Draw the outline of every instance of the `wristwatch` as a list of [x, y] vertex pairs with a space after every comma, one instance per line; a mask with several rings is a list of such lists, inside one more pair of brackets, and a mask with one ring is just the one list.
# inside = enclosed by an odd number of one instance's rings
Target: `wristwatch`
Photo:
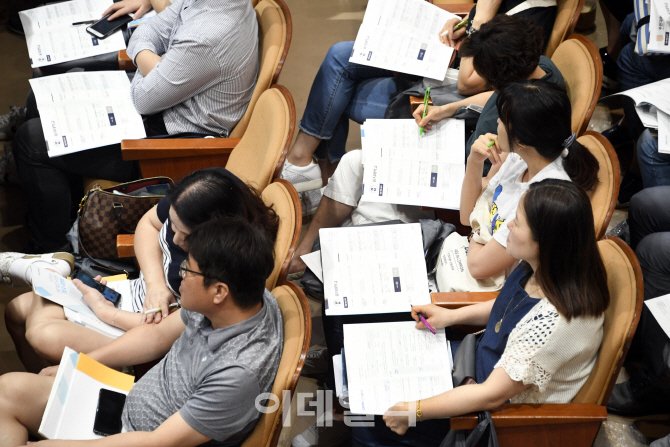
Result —
[[478, 31], [478, 28], [471, 24], [467, 29], [466, 32], [467, 36], [469, 36]]

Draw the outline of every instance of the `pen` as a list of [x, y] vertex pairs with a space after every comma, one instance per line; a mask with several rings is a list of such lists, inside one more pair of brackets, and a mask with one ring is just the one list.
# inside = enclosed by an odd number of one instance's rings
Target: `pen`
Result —
[[84, 21], [76, 22], [72, 23], [72, 26], [83, 25], [87, 25], [92, 24], [96, 22], [96, 20], [87, 20], [89, 21]]
[[434, 328], [430, 325], [421, 313], [417, 312], [417, 315], [420, 319], [423, 324], [434, 334], [436, 334], [436, 332]]
[[[424, 97], [424, 102], [423, 104], [424, 106], [422, 119], [425, 118], [427, 110], [428, 101], [429, 97], [430, 88], [429, 86], [426, 90]], [[420, 128], [420, 135], [422, 135], [424, 130], [424, 128], [422, 125]]]
[[[151, 309], [145, 312], [145, 314], [150, 314], [158, 312], [159, 312], [163, 309], [160, 307], [152, 309]], [[169, 309], [180, 306], [176, 303], [173, 303], [168, 306]]]
[[[457, 31], [458, 30], [464, 26], [466, 26], [469, 20], [470, 19], [466, 18], [454, 26], [453, 31]], [[445, 31], [439, 36], [443, 37], [447, 35], [449, 31]]]

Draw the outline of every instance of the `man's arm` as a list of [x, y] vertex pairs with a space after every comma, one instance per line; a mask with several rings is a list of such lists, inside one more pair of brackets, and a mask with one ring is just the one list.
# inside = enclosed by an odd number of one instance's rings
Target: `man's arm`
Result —
[[89, 353], [89, 357], [111, 368], [120, 368], [124, 366], [140, 364], [161, 358], [167, 353], [186, 327], [181, 318], [181, 309], [171, 314], [159, 324], [143, 324], [132, 329], [112, 342]]
[[[44, 441], [31, 444], [31, 447], [114, 447], [147, 447], [151, 446], [174, 447], [187, 447], [196, 446], [207, 442], [211, 439], [197, 431], [187, 424], [178, 412], [170, 417], [153, 432], [135, 432], [123, 433], [96, 440], [77, 441], [65, 440], [60, 440]], [[163, 326], [161, 325], [149, 325], [153, 327]]]
[[135, 62], [138, 54], [144, 50], [149, 50], [155, 54], [160, 56], [166, 52], [170, 36], [173, 28], [177, 22], [178, 13], [181, 7], [181, 0], [177, 0], [163, 11], [144, 23], [135, 30], [127, 46], [127, 55]]

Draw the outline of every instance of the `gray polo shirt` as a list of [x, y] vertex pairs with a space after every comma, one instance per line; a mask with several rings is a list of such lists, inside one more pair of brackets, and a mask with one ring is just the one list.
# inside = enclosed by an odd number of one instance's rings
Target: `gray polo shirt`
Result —
[[263, 307], [256, 315], [240, 323], [221, 329], [212, 329], [210, 321], [201, 314], [182, 309], [180, 314], [187, 327], [163, 360], [138, 381], [128, 395], [122, 417], [124, 431], [153, 431], [177, 411], [191, 427], [214, 440], [206, 445], [225, 446], [237, 446], [252, 431], [261, 415], [255, 408], [255, 399], [260, 393], [270, 392], [278, 368], [283, 346], [283, 323], [280, 310], [274, 296], [266, 290], [263, 299]]

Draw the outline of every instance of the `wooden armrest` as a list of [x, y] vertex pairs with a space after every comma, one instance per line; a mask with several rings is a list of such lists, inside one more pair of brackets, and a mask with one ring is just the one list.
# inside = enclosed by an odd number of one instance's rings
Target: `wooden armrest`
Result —
[[[509, 427], [569, 424], [600, 422], [607, 420], [607, 414], [606, 407], [594, 404], [505, 404], [499, 409], [490, 412], [496, 428]], [[470, 414], [451, 418], [451, 430], [468, 429], [474, 429], [478, 422], [477, 414]]]
[[132, 61], [128, 55], [126, 50], [120, 50], [118, 54], [118, 59], [119, 67], [121, 70], [128, 71], [134, 71], [136, 68]]
[[121, 258], [135, 257], [134, 246], [134, 234], [118, 234], [117, 237], [117, 253], [120, 259]]
[[122, 156], [124, 160], [144, 160], [186, 157], [203, 156], [222, 155], [229, 154], [236, 147], [240, 140], [239, 138], [187, 138], [183, 139], [175, 138], [169, 139], [152, 139], [130, 140], [122, 140], [121, 144]]
[[488, 301], [496, 298], [499, 292], [439, 292], [437, 293], [431, 293], [431, 297], [432, 303], [438, 306], [450, 309], [456, 309], [470, 305]]
[[463, 17], [467, 16], [470, 12], [473, 7], [474, 7], [475, 3], [469, 3], [465, 4], [436, 4], [436, 6], [454, 14]]
[[[413, 111], [419, 106], [423, 104], [423, 98], [415, 96], [410, 95], [409, 100], [410, 98], [410, 106], [412, 111]], [[433, 104], [432, 99], [429, 98], [428, 104], [432, 106]]]

